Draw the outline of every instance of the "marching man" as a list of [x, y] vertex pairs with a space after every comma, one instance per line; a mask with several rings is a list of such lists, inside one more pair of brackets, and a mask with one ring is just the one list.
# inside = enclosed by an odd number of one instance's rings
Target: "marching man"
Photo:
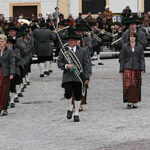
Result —
[[[68, 100], [68, 104], [67, 119], [71, 119], [72, 117], [73, 112], [72, 97], [74, 97], [75, 101], [75, 107], [74, 122], [78, 122], [80, 121], [79, 114], [79, 110], [81, 102], [82, 96], [82, 85], [80, 80], [79, 79], [72, 70], [73, 67], [74, 69], [74, 64], [69, 64], [62, 53], [61, 52], [58, 58], [58, 67], [63, 70], [64, 70], [63, 75], [62, 82], [62, 86], [65, 90], [65, 94], [64, 95], [67, 100]], [[90, 63], [88, 57], [88, 55], [85, 49], [78, 46], [77, 47], [77, 42], [80, 38], [81, 37], [77, 35], [74, 33], [70, 33], [66, 38], [66, 39], [68, 42], [68, 51], [72, 51], [77, 57], [83, 69], [83, 81], [85, 85], [88, 85], [89, 79], [89, 71]]]

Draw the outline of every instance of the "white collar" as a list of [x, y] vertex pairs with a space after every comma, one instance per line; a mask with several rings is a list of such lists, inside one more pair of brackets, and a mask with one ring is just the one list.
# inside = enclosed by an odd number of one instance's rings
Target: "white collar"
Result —
[[72, 47], [69, 46], [69, 50], [72, 50], [72, 48], [75, 53], [77, 48], [76, 46]]

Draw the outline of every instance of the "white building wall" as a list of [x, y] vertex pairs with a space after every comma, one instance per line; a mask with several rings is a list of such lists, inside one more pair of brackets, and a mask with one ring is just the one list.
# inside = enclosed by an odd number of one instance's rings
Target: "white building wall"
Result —
[[[137, 12], [137, 8], [138, 8], [137, 6], [139, 5], [139, 8], [141, 11], [141, 0], [109, 0], [110, 4], [110, 8], [113, 13], [121, 13], [124, 8], [128, 5], [129, 5], [132, 11], [133, 12]], [[138, 3], [139, 1], [139, 4]]]
[[10, 13], [9, 12], [9, 3], [41, 3], [41, 12], [42, 12], [45, 17], [47, 12], [52, 12], [50, 13], [54, 12], [54, 9], [57, 5], [57, 0], [31, 0], [33, 1], [29, 0], [0, 0], [0, 13], [3, 13], [4, 14], [6, 18], [8, 18]]
[[73, 16], [73, 17], [77, 18], [78, 17], [79, 9], [79, 0], [69, 0], [69, 6], [70, 10], [69, 8], [69, 14], [70, 12]]

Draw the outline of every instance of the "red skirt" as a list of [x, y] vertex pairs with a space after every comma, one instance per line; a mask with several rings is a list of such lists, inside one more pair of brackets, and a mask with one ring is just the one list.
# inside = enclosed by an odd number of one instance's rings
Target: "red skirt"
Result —
[[0, 110], [3, 110], [7, 109], [8, 101], [9, 97], [10, 85], [10, 79], [7, 77], [3, 77], [2, 74], [2, 68], [0, 68]]
[[131, 70], [124, 70], [123, 77], [123, 100], [125, 104], [127, 102], [132, 103], [136, 103], [141, 101], [141, 71]]

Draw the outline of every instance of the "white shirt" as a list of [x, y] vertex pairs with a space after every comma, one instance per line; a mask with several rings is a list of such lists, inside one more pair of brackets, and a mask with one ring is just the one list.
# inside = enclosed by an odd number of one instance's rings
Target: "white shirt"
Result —
[[[74, 54], [76, 51], [77, 47], [76, 46], [72, 47], [69, 46], [69, 50], [73, 50]], [[65, 69], [67, 69], [67, 63], [65, 66]]]
[[69, 50], [72, 50], [72, 48], [75, 54], [77, 47], [75, 45], [73, 48], [69, 46]]
[[136, 49], [132, 48], [132, 52], [134, 52], [134, 50]]

